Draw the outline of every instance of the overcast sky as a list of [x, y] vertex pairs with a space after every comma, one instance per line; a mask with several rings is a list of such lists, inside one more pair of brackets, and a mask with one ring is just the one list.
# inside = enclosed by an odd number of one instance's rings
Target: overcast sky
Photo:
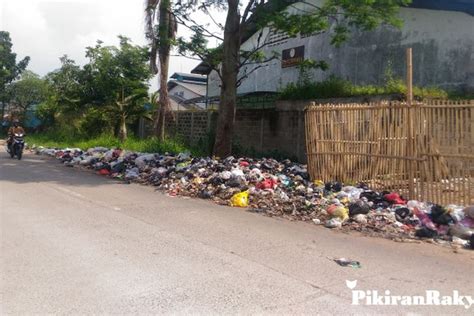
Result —
[[[13, 49], [21, 59], [27, 55], [31, 57], [29, 69], [41, 75], [45, 74], [59, 67], [59, 57], [66, 54], [81, 65], [85, 62], [85, 47], [94, 45], [98, 38], [106, 44], [118, 45], [117, 35], [121, 34], [131, 38], [134, 43], [143, 45], [147, 43], [144, 37], [144, 0], [0, 0], [0, 29], [10, 32], [13, 43]], [[199, 62], [181, 57], [172, 57], [170, 64], [170, 75], [175, 72], [189, 72]]]

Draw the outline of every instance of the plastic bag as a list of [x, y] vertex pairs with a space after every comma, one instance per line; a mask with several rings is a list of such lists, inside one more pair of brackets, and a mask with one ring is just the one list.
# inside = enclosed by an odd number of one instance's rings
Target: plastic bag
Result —
[[272, 178], [267, 178], [269, 179], [264, 179], [264, 180], [258, 183], [257, 182], [256, 188], [261, 190], [272, 189], [276, 188], [277, 184], [278, 186], [278, 181]]
[[313, 182], [315, 186], [320, 187], [324, 187], [324, 182], [321, 180], [316, 180]]
[[248, 205], [248, 199], [249, 193], [248, 191], [244, 191], [233, 195], [230, 201], [231, 206], [238, 207], [247, 207]]
[[332, 204], [326, 210], [333, 218], [337, 218], [343, 221], [347, 220], [349, 217], [349, 210], [343, 206], [342, 205]]
[[100, 169], [98, 172], [99, 175], [110, 175], [110, 171], [109, 170], [104, 168], [105, 169]]

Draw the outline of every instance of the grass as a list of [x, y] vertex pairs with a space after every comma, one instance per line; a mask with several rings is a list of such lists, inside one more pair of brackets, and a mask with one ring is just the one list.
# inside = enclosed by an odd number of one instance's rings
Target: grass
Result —
[[[323, 82], [309, 82], [297, 84], [292, 83], [286, 86], [280, 93], [280, 99], [285, 100], [305, 100], [327, 98], [336, 98], [362, 96], [387, 95], [392, 94], [402, 95], [406, 94], [406, 86], [403, 81], [394, 79], [388, 80], [384, 86], [366, 85], [355, 85], [348, 81], [335, 77], [331, 77]], [[449, 96], [447, 92], [441, 89], [433, 87], [421, 87], [413, 86], [413, 95], [418, 98], [448, 98]]]
[[195, 156], [201, 156], [202, 152], [197, 148], [191, 148], [185, 145], [181, 140], [175, 139], [166, 139], [162, 142], [155, 137], [144, 139], [139, 139], [132, 137], [129, 138], [123, 143], [117, 138], [110, 135], [102, 135], [98, 137], [89, 139], [77, 139], [73, 137], [61, 136], [50, 133], [28, 134], [26, 140], [29, 145], [33, 145], [54, 148], [79, 148], [85, 150], [93, 147], [120, 148], [131, 151], [153, 153], [171, 153], [190, 152]]

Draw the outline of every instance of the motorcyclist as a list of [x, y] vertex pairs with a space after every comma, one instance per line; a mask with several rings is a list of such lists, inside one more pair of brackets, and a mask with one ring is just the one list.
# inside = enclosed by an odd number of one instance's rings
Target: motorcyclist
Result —
[[8, 131], [8, 141], [7, 139], [8, 148], [10, 149], [13, 142], [13, 138], [15, 134], [21, 134], [25, 135], [25, 133], [24, 129], [20, 126], [19, 121], [18, 119], [14, 119], [12, 123], [13, 123], [13, 126], [10, 127]]

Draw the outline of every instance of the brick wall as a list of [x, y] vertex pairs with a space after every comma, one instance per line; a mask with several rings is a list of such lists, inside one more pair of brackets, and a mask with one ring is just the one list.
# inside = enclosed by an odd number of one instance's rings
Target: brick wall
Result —
[[[277, 108], [270, 109], [240, 109], [236, 111], [235, 130], [235, 143], [241, 151], [258, 154], [275, 152], [281, 155], [295, 159], [302, 162], [306, 162], [304, 115], [304, 110], [285, 107], [281, 109]], [[175, 113], [167, 121], [166, 130], [169, 135], [178, 135], [191, 145], [200, 145], [209, 139], [209, 135], [214, 133], [217, 120], [217, 111], [180, 111]]]
[[213, 118], [218, 114], [213, 111], [175, 111], [172, 116], [167, 119], [166, 128], [168, 134], [181, 136], [187, 143], [194, 144], [198, 142], [202, 139], [206, 139], [208, 137]]

